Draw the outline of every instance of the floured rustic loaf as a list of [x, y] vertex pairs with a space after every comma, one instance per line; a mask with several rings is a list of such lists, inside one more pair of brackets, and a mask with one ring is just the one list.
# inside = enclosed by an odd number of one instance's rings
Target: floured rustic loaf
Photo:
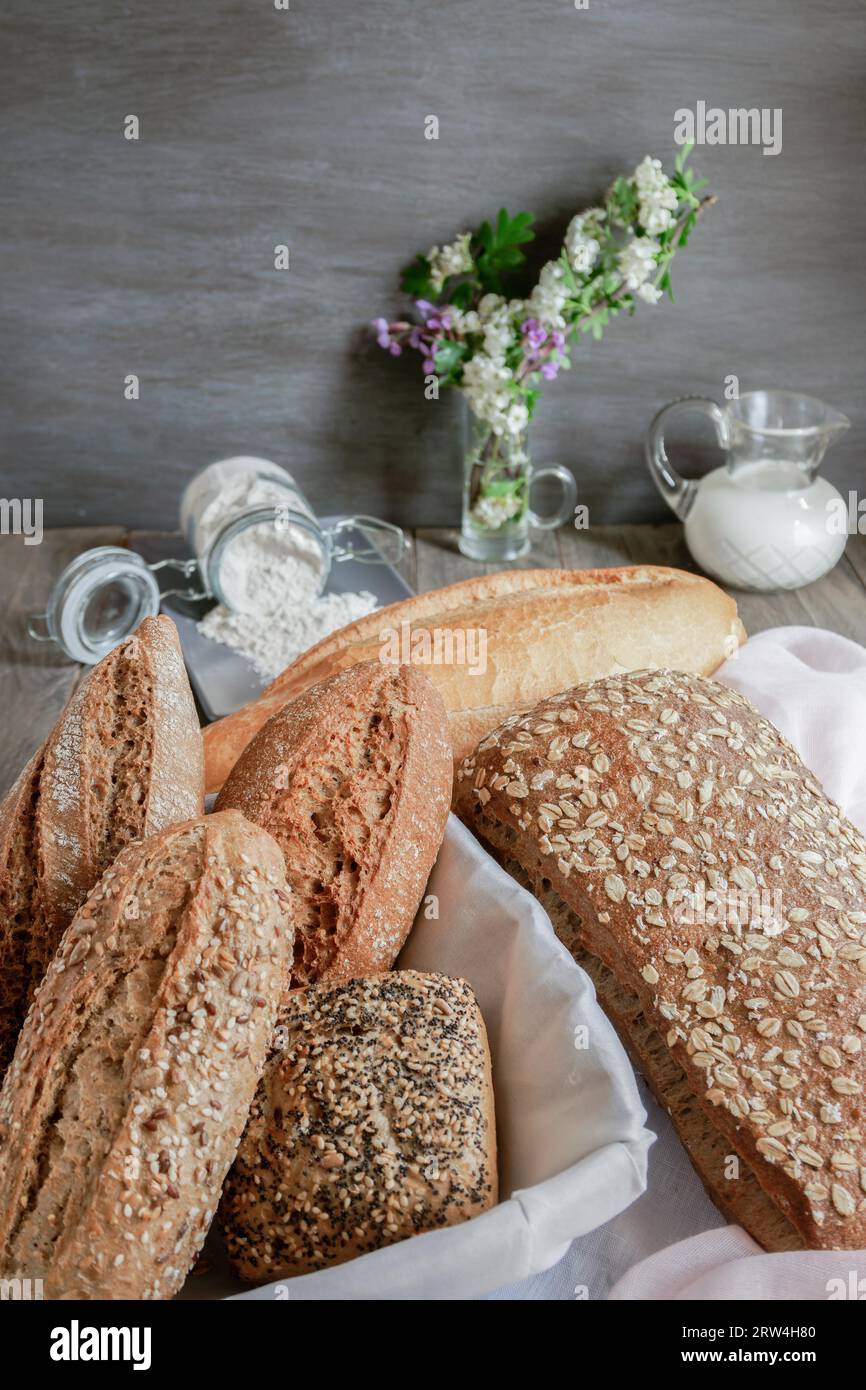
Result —
[[594, 570], [513, 570], [466, 580], [404, 600], [354, 622], [319, 642], [290, 666], [254, 702], [204, 730], [207, 790], [218, 790], [249, 740], [277, 709], [340, 670], [379, 656], [392, 633], [410, 648], [414, 637], [434, 643], [439, 632], [443, 659], [423, 666], [442, 695], [448, 713], [455, 760], [459, 759], [508, 716], [578, 681], [639, 667], [662, 666], [711, 674], [735, 650], [744, 636], [735, 601], [705, 577], [666, 567], [633, 566]]
[[28, 1005], [69, 921], [120, 849], [131, 841], [203, 813], [203, 752], [198, 720], [174, 625], [167, 617], [147, 618], [133, 635], [110, 652], [81, 682], [52, 732], [0, 806], [0, 1077], [8, 1064]]
[[425, 675], [414, 669], [369, 662], [336, 675], [276, 713], [246, 749], [218, 798], [217, 809], [236, 808], [269, 831], [281, 846], [292, 891], [295, 932], [294, 986], [390, 969], [408, 935], [442, 841], [450, 805], [452, 765], [447, 723], [441, 697]]
[[206, 1235], [268, 1051], [291, 946], [287, 890], [280, 851], [271, 838], [234, 811], [177, 826], [124, 849], [73, 920], [38, 991], [0, 1094], [0, 1276], [41, 1278], [46, 1298], [112, 1299], [169, 1298], [178, 1290]]
[[230, 1261], [241, 1279], [259, 1282], [320, 1270], [426, 1231], [456, 1224], [486, 1210], [497, 1201], [496, 1139], [489, 1055], [484, 1024], [470, 987], [464, 981], [433, 974], [397, 971], [333, 986], [321, 985], [293, 993], [282, 1008], [276, 1033], [278, 1048], [268, 1061], [235, 1162], [225, 1186], [220, 1215]]
[[[676, 1123], [713, 1198], [768, 1248], [862, 1248], [866, 1242], [866, 1136], [861, 1099], [866, 1079], [866, 840], [825, 796], [784, 738], [737, 693], [699, 676], [643, 671], [578, 686], [507, 722], [482, 742], [459, 773], [458, 810], [505, 864], [527, 878], [552, 910], [558, 930], [575, 953], [587, 952], [601, 1001]], [[746, 1176], [728, 1179], [726, 1159], [738, 1154]]]

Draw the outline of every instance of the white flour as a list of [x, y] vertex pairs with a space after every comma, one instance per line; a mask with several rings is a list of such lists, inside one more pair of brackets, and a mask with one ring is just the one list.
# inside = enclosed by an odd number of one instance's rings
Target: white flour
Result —
[[219, 604], [197, 625], [204, 635], [235, 650], [252, 662], [259, 674], [268, 679], [276, 676], [312, 645], [340, 627], [375, 610], [378, 602], [370, 592], [325, 595], [308, 603], [299, 604], [296, 596], [287, 591], [284, 600], [285, 608], [280, 616], [234, 613]]
[[[338, 628], [375, 610], [378, 602], [370, 592], [319, 595], [322, 571], [321, 553], [314, 539], [298, 526], [285, 527], [271, 522], [244, 530], [224, 551], [219, 572], [220, 587], [228, 605], [217, 604], [198, 625], [200, 633], [248, 658], [262, 677], [270, 678], [280, 673], [307, 649]], [[253, 506], [278, 506], [285, 501], [285, 492], [258, 479], [243, 479], [220, 491], [201, 516], [200, 537], [205, 549], [226, 520]]]

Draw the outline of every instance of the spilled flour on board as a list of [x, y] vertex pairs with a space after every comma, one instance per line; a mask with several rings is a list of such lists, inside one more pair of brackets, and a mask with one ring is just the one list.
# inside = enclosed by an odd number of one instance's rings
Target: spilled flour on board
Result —
[[202, 635], [225, 645], [249, 660], [262, 677], [269, 679], [280, 673], [305, 651], [337, 629], [377, 609], [377, 598], [369, 591], [318, 595], [319, 578], [308, 557], [287, 551], [283, 537], [253, 527], [234, 542], [227, 551], [221, 573], [224, 594], [232, 600], [232, 608], [218, 603], [197, 625]]

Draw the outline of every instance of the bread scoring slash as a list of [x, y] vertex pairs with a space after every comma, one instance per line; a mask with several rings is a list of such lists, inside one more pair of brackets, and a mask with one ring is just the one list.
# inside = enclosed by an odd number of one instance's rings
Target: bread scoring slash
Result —
[[233, 811], [188, 822], [125, 848], [72, 921], [36, 994], [0, 1093], [0, 1276], [42, 1278], [46, 1297], [58, 1299], [165, 1299], [177, 1292], [206, 1236], [227, 1170], [233, 1159], [269, 1046], [292, 946], [289, 899], [281, 853], [269, 835]]
[[[825, 795], [783, 736], [742, 697], [719, 683], [694, 675], [645, 670], [577, 686], [510, 720], [484, 740], [459, 770], [457, 810], [513, 872], [526, 877], [550, 908], [564, 940], [595, 976], [600, 999], [678, 1126], [714, 1199], [769, 1248], [858, 1249], [866, 1245], [866, 1124], [862, 1100], [866, 1070], [866, 840]], [[739, 1157], [744, 1176], [729, 1181], [727, 1159]]]
[[102, 873], [126, 844], [203, 813], [203, 750], [198, 720], [174, 625], [167, 617], [147, 618], [132, 636], [113, 649], [80, 683], [45, 744], [32, 759], [0, 807], [0, 1078], [9, 1061], [30, 1000], [53, 956], [65, 928]]
[[414, 668], [368, 662], [339, 673], [275, 713], [237, 762], [216, 803], [218, 809], [235, 808], [271, 833], [284, 851], [295, 921], [294, 987], [390, 969], [409, 933], [444, 835], [452, 789], [452, 761], [447, 721], [441, 697], [427, 677]]

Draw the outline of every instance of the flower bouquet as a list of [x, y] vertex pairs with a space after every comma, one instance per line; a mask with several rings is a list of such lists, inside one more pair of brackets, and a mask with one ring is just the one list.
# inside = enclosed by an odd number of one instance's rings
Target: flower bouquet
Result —
[[665, 292], [672, 298], [670, 270], [675, 252], [686, 243], [703, 206], [714, 200], [697, 196], [704, 185], [686, 165], [690, 147], [683, 148], [669, 177], [658, 160], [647, 156], [630, 176], [616, 178], [602, 205], [577, 214], [570, 223], [558, 258], [545, 264], [527, 299], [508, 297], [508, 280], [525, 265], [524, 245], [534, 239], [532, 214], [523, 211], [512, 217], [502, 208], [494, 222], [485, 221], [476, 232], [463, 232], [450, 244], [419, 256], [404, 270], [400, 288], [414, 299], [417, 321], [374, 319], [379, 344], [395, 356], [408, 347], [421, 353], [427, 398], [438, 398], [440, 386], [456, 386], [469, 406], [461, 551], [479, 560], [513, 559], [528, 547], [528, 525], [558, 525], [570, 511], [576, 495], [573, 479], [565, 469], [553, 469], [565, 491], [563, 505], [553, 517], [540, 518], [529, 509], [531, 470], [526, 441], [527, 429], [543, 383], [569, 367], [571, 349], [581, 334], [600, 339], [610, 319], [623, 311], [634, 314], [638, 301], [653, 306]]

